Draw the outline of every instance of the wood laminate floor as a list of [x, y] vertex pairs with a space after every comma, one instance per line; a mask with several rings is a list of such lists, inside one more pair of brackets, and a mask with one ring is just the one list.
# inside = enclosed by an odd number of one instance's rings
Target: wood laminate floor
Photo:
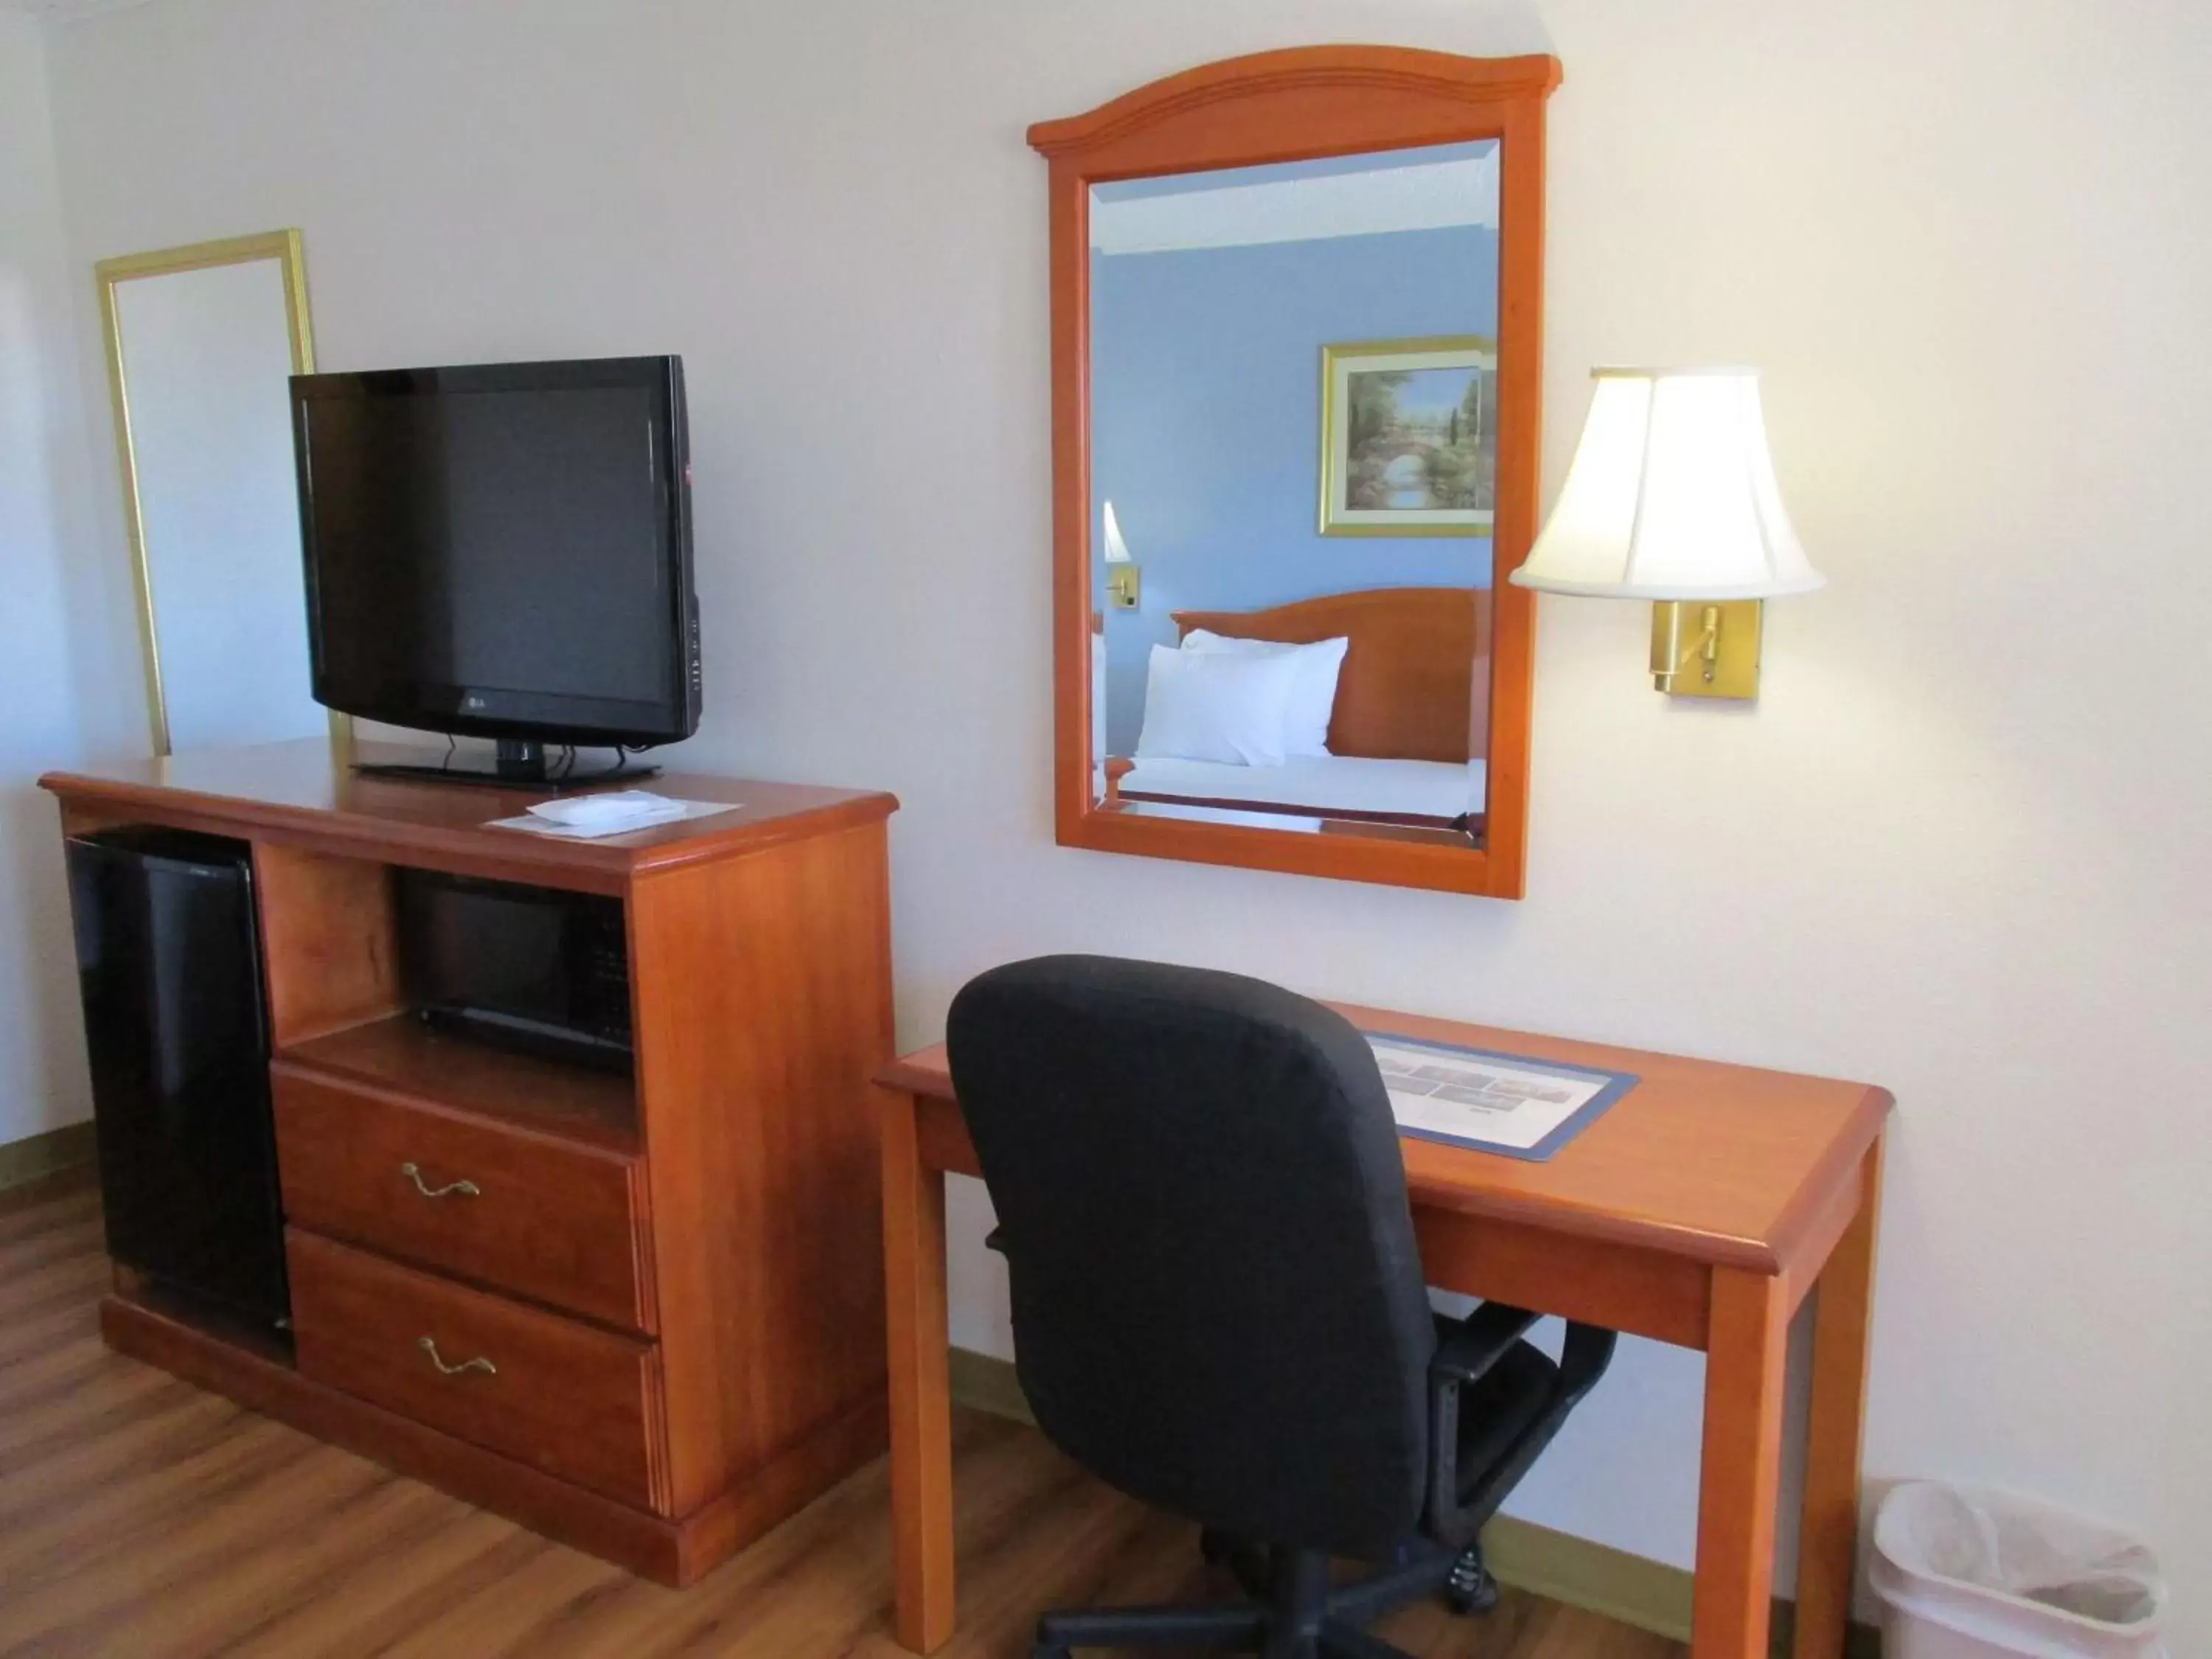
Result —
[[[146, 1659], [221, 1655], [269, 1659], [410, 1656], [417, 1659], [893, 1659], [885, 1468], [872, 1464], [685, 1593], [655, 1586], [105, 1350], [96, 1334], [94, 1305], [109, 1282], [94, 1193], [80, 1176], [0, 1197], [0, 1654]], [[957, 1441], [963, 1627], [946, 1659], [1025, 1659], [1030, 1621], [1045, 1607], [1219, 1595], [1197, 1564], [1194, 1528], [1149, 1511], [1089, 1479], [1026, 1426], [963, 1413]], [[1425, 1605], [1397, 1614], [1377, 1632], [1435, 1659], [1680, 1659], [1678, 1645], [1603, 1619], [1510, 1591], [1488, 1618], [1462, 1620]]]

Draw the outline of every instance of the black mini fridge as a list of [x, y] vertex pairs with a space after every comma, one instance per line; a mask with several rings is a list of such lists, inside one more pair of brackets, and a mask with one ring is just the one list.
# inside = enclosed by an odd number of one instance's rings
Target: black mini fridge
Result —
[[159, 828], [128, 827], [70, 838], [67, 854], [89, 1058], [106, 1237], [111, 1256], [162, 1285], [222, 1304], [262, 1324], [283, 1325], [289, 1316], [268, 1069], [268, 1047], [249, 848], [242, 842]]

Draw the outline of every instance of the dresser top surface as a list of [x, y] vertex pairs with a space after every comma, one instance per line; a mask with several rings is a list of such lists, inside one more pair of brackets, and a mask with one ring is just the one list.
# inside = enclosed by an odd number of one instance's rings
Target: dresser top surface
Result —
[[[42, 776], [41, 786], [71, 804], [243, 836], [303, 841], [407, 863], [411, 854], [509, 866], [519, 879], [551, 879], [555, 884], [602, 886], [646, 873], [878, 821], [899, 805], [889, 793], [676, 772], [662, 773], [643, 786], [673, 799], [731, 803], [732, 810], [587, 842], [490, 826], [557, 793], [462, 781], [425, 781], [361, 775], [325, 739], [313, 739], [174, 755]], [[432, 761], [441, 752], [361, 742], [351, 751], [360, 761]]]

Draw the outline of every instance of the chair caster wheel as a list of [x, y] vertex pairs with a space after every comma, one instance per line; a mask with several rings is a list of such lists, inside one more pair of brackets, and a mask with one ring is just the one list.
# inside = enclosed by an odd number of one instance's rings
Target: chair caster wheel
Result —
[[1200, 1532], [1199, 1544], [1201, 1558], [1208, 1566], [1220, 1566], [1230, 1560], [1233, 1551], [1232, 1541], [1227, 1534], [1212, 1528], [1203, 1528]]
[[1487, 1613], [1498, 1605], [1500, 1593], [1496, 1581], [1485, 1566], [1479, 1547], [1471, 1546], [1456, 1556], [1445, 1583], [1445, 1598], [1453, 1613], [1462, 1615]]

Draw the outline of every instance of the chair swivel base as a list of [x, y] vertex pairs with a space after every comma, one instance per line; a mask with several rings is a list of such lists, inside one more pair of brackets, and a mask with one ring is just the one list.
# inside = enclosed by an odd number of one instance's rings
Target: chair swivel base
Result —
[[1253, 1599], [1234, 1602], [1096, 1609], [1048, 1613], [1039, 1620], [1031, 1659], [1068, 1659], [1073, 1649], [1200, 1646], [1263, 1655], [1265, 1659], [1407, 1659], [1401, 1650], [1365, 1632], [1364, 1625], [1407, 1601], [1442, 1590], [1456, 1612], [1482, 1612], [1495, 1605], [1498, 1592], [1474, 1545], [1458, 1552], [1424, 1542], [1402, 1549], [1399, 1562], [1363, 1579], [1332, 1586], [1328, 1556], [1310, 1550], [1262, 1552], [1209, 1530], [1201, 1536], [1201, 1549], [1209, 1563], [1231, 1566]]
[[[1468, 1545], [1451, 1558], [1441, 1588], [1445, 1601], [1454, 1613], [1463, 1616], [1486, 1614], [1494, 1610], [1501, 1598], [1498, 1582], [1486, 1568], [1480, 1541]], [[1211, 1527], [1201, 1530], [1200, 1546], [1202, 1558], [1209, 1566], [1226, 1566], [1232, 1570], [1251, 1595], [1262, 1598], [1267, 1593], [1263, 1553], [1241, 1544], [1226, 1534]]]
[[1487, 1613], [1495, 1608], [1500, 1598], [1498, 1583], [1485, 1565], [1479, 1544], [1469, 1544], [1454, 1558], [1444, 1583], [1444, 1596], [1454, 1612], [1464, 1615]]

